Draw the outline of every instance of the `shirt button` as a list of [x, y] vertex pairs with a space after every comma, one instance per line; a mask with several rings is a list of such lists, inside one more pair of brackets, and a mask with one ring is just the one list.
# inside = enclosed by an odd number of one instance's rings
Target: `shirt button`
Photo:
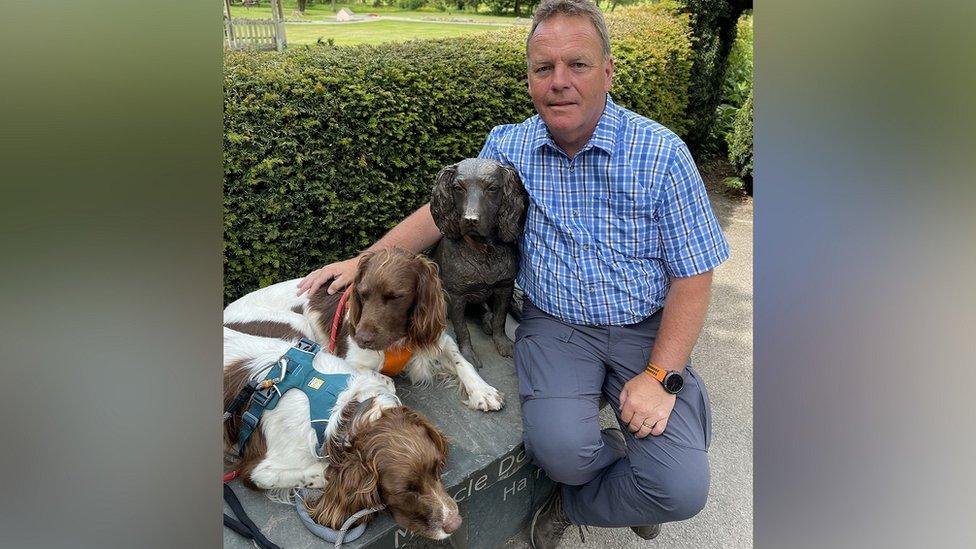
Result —
[[584, 243], [582, 247], [584, 251], [588, 251], [589, 249], [589, 245]]
[[591, 293], [591, 294], [595, 292], [595, 288], [591, 286], [589, 289], [589, 293]]
[[571, 172], [575, 170], [575, 166], [574, 164], [570, 164], [569, 167], [569, 171], [571, 171]]
[[578, 209], [574, 209], [573, 208], [572, 213], [574, 217], [578, 217], [579, 215], [579, 211]]

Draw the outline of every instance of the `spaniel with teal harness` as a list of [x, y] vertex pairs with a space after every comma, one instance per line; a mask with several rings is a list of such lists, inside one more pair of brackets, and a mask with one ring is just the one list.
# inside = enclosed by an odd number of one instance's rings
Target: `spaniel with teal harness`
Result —
[[257, 426], [264, 411], [274, 409], [283, 394], [292, 389], [299, 389], [308, 396], [310, 421], [317, 438], [316, 455], [321, 459], [325, 457], [317, 453], [325, 441], [325, 432], [340, 394], [348, 386], [350, 374], [324, 374], [313, 369], [312, 362], [321, 345], [307, 339], [303, 338], [285, 354], [269, 371], [265, 377], [257, 386], [264, 388], [254, 391], [249, 409], [242, 414], [242, 423], [238, 443], [239, 453], [243, 453], [246, 442]]
[[[246, 444], [265, 411], [274, 409], [283, 395], [289, 390], [298, 389], [306, 394], [309, 404], [309, 419], [317, 438], [316, 455], [320, 459], [325, 458], [317, 452], [325, 444], [325, 432], [336, 406], [339, 396], [348, 386], [350, 374], [324, 374], [314, 369], [312, 363], [321, 346], [303, 337], [268, 371], [263, 380], [250, 383], [225, 413], [226, 420], [250, 397], [251, 404], [242, 416], [242, 422], [238, 443], [238, 453], [242, 455]], [[346, 521], [341, 529], [337, 530], [315, 523], [310, 517], [304, 501], [307, 492], [302, 490], [296, 499], [296, 509], [303, 524], [314, 534], [338, 547], [343, 543], [358, 538], [365, 530], [364, 523], [349, 530], [354, 521], [362, 516], [382, 510], [384, 506], [377, 506], [357, 512]], [[236, 525], [242, 525], [257, 540], [263, 537], [246, 515], [230, 488], [225, 485], [225, 498], [242, 522], [237, 521], [225, 515], [225, 525], [229, 520]], [[234, 530], [247, 536], [239, 527]]]

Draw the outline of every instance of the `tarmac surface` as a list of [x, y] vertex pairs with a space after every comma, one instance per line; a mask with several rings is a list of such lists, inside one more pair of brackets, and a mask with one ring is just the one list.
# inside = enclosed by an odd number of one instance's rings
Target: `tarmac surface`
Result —
[[[655, 547], [681, 549], [721, 548], [726, 549], [752, 548], [753, 544], [753, 414], [753, 307], [753, 204], [751, 198], [731, 197], [715, 189], [716, 185], [709, 184], [712, 207], [730, 245], [731, 258], [715, 270], [710, 307], [701, 335], [692, 355], [692, 363], [705, 381], [712, 407], [713, 427], [710, 449], [711, 483], [709, 498], [703, 512], [690, 520], [663, 525], [661, 534], [652, 541], [641, 540], [628, 529], [590, 528], [585, 534], [586, 542], [582, 543], [575, 527], [568, 530], [559, 544], [559, 548], [644, 548]], [[529, 546], [525, 530], [505, 543], [504, 549], [521, 549]], [[608, 407], [600, 416], [603, 426], [618, 426]]]

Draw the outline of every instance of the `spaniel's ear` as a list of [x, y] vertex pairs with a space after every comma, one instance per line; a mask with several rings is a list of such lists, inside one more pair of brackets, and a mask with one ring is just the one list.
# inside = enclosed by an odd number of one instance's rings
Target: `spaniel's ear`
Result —
[[446, 462], [448, 457], [449, 448], [447, 439], [443, 434], [433, 423], [420, 413], [413, 409], [405, 408], [404, 410], [409, 421], [423, 428], [434, 445], [437, 451], [439, 465], [442, 467], [446, 466]]
[[416, 273], [416, 291], [408, 334], [411, 346], [416, 349], [431, 347], [437, 343], [446, 326], [446, 306], [437, 264], [421, 255], [417, 255], [415, 264]]
[[360, 284], [369, 265], [375, 254], [374, 252], [364, 252], [358, 264], [356, 275], [348, 290], [350, 293], [347, 303], [350, 323], [350, 335], [355, 335], [355, 328], [358, 324], [360, 320], [362, 309], [362, 304], [357, 289]]
[[438, 174], [433, 189], [430, 204], [431, 214], [438, 228], [445, 237], [452, 239], [460, 239], [460, 216], [455, 205], [452, 192], [457, 172], [457, 163], [443, 168]]
[[439, 465], [442, 467], [446, 466], [448, 456], [449, 448], [447, 440], [441, 431], [433, 424], [428, 420], [422, 416], [420, 416], [420, 420], [438, 451], [439, 455]]
[[501, 166], [500, 171], [502, 175], [502, 200], [499, 206], [498, 235], [500, 240], [509, 243], [517, 242], [521, 238], [525, 221], [527, 202], [527, 195], [518, 173], [513, 167]]
[[[354, 449], [342, 453], [338, 456], [329, 455], [334, 459], [326, 469], [326, 486], [322, 495], [318, 500], [307, 502], [310, 515], [315, 522], [334, 529], [340, 529], [346, 519], [358, 511], [376, 506], [381, 503], [378, 487], [378, 474], [375, 464], [360, 451]], [[356, 523], [367, 522], [368, 515]]]

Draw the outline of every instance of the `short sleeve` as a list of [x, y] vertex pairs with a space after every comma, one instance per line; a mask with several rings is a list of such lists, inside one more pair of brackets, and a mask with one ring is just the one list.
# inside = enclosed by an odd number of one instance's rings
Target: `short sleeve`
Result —
[[686, 144], [680, 143], [673, 156], [658, 199], [655, 217], [658, 221], [663, 247], [666, 270], [671, 277], [689, 277], [712, 270], [729, 257], [729, 247], [711, 207], [704, 184]]

